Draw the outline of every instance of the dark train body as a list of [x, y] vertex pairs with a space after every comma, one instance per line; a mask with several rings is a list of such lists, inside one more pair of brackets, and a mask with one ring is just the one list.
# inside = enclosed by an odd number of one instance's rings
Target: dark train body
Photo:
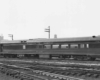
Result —
[[94, 60], [98, 58], [100, 58], [100, 37], [81, 37], [79, 38], [67, 38], [51, 39], [41, 39], [25, 40], [21, 40], [5, 41], [1, 41], [0, 44], [0, 57], [11, 58], [37, 58], [54, 59], [68, 59], [85, 60]]

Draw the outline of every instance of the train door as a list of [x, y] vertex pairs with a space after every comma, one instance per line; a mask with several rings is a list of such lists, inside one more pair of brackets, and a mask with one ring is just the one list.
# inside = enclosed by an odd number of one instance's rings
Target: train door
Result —
[[3, 44], [0, 44], [0, 52], [3, 52]]

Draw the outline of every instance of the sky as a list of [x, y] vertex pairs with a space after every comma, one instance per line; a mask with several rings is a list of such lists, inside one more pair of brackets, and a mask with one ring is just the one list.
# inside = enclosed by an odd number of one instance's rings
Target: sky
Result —
[[54, 38], [54, 36], [56, 33], [58, 38], [77, 37], [91, 36], [95, 35], [96, 36], [100, 35], [100, 0], [0, 0], [0, 35], [4, 35], [4, 39], [12, 39], [7, 35], [9, 34], [13, 34], [15, 40], [21, 39], [25, 39], [42, 38], [48, 38], [48, 34], [49, 33], [45, 32], [45, 28], [48, 28], [49, 25], [51, 29], [51, 38]]

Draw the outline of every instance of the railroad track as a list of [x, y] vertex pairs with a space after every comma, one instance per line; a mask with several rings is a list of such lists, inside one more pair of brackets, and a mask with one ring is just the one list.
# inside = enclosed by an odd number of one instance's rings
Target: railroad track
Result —
[[[8, 65], [3, 65], [3, 67], [13, 69], [18, 69], [19, 71], [19, 68], [21, 72], [21, 69], [23, 73], [23, 70], [31, 70], [32, 71], [33, 69], [33, 73], [35, 71], [37, 73], [42, 75], [42, 76], [46, 75], [44, 76], [50, 76], [56, 78], [58, 77], [60, 79], [66, 79], [70, 78], [67, 76], [82, 77], [78, 79], [81, 79], [82, 78], [86, 80], [92, 80], [91, 78], [92, 76], [93, 80], [96, 79], [99, 79], [100, 75], [99, 74], [100, 72], [96, 72], [95, 70], [95, 72], [89, 69], [87, 70], [88, 69], [84, 69], [80, 68], [82, 69], [77, 68], [67, 67], [63, 69], [62, 67], [54, 68], [56, 67], [51, 66], [37, 65], [36, 64], [32, 67], [19, 67], [14, 65], [10, 65], [6, 64]], [[38, 76], [40, 76], [39, 74]], [[74, 80], [73, 78], [72, 80]], [[73, 77], [70, 77], [71, 78]]]
[[[11, 69], [15, 67], [17, 69], [15, 65], [19, 66], [20, 67], [20, 71], [22, 70], [23, 73], [24, 69], [30, 70], [34, 72], [31, 73], [36, 72], [33, 74], [38, 74], [38, 76], [47, 76], [45, 77], [52, 79], [50, 78], [58, 79], [71, 80], [75, 80], [77, 79], [82, 80], [80, 79], [87, 80], [100, 80], [100, 68], [99, 66], [95, 66], [81, 65], [77, 65], [71, 64], [63, 65], [53, 64], [49, 62], [43, 62], [39, 61], [29, 62], [30, 61], [24, 62], [23, 61], [16, 63], [18, 64], [15, 64], [15, 61], [10, 62], [6, 61], [4, 63], [8, 65], [10, 65], [10, 67], [8, 66], [2, 66], [7, 68], [9, 67]], [[50, 77], [47, 77], [48, 76]], [[79, 78], [76, 78], [77, 77]]]
[[0, 62], [5, 61], [10, 61], [17, 62], [15, 61], [19, 62], [23, 62], [27, 63], [25, 62], [30, 63], [34, 63], [35, 62], [43, 64], [48, 64], [61, 65], [68, 65], [66, 64], [71, 65], [79, 65], [82, 66], [80, 65], [85, 66], [93, 66], [91, 67], [96, 66], [100, 67], [100, 60], [98, 61], [82, 61], [68, 60], [47, 60], [39, 59], [41, 60], [37, 59], [30, 59], [32, 60], [28, 59], [8, 59], [10, 58], [6, 59], [2, 58], [4, 59], [0, 59]]
[[78, 77], [88, 80], [100, 79], [100, 70], [94, 69], [96, 70], [92, 69], [82, 68], [79, 68], [75, 67], [77, 68], [73, 67], [75, 68], [70, 67], [66, 67], [66, 68], [61, 67], [55, 68], [54, 66], [54, 68], [49, 66], [49, 67], [40, 66], [39, 64], [39, 66], [29, 67], [27, 68], [29, 68], [37, 70], [43, 70], [43, 71], [57, 74], [63, 75], [67, 76], [65, 75], [70, 76]]
[[95, 63], [88, 63], [90, 62], [84, 63], [86, 62], [82, 62], [78, 61], [80, 62], [68, 61], [70, 62], [66, 61], [67, 62], [63, 61], [65, 62], [59, 61], [61, 62], [57, 61], [50, 61], [52, 60], [48, 61], [50, 60], [45, 61], [41, 60], [0, 60], [1, 63], [5, 63], [13, 65], [11, 64], [15, 64], [15, 62], [19, 64], [27, 64], [28, 66], [34, 64], [38, 65], [36, 64], [38, 64], [50, 66], [51, 65], [56, 67], [60, 66], [58, 67], [70, 67], [75, 68], [73, 67], [77, 68], [76, 67], [81, 69], [82, 68], [90, 69], [91, 67], [92, 70], [95, 69], [93, 70], [98, 69], [99, 71], [100, 67], [100, 63], [95, 62], [97, 63], [93, 64]]
[[3, 64], [1, 62], [0, 67], [1, 65], [0, 70], [1, 72], [7, 74], [5, 75], [9, 75], [12, 76], [16, 78], [20, 78], [22, 80], [35, 80], [33, 79], [42, 80], [56, 80], [54, 79], [61, 80], [84, 80], [84, 79], [72, 77], [62, 75], [48, 72], [46, 72], [42, 70], [37, 70], [23, 67], [21, 67], [13, 65]]

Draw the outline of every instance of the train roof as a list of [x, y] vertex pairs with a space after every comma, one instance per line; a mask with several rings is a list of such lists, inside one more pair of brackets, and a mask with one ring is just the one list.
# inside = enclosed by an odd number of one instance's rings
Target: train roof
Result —
[[83, 37], [69, 38], [59, 38], [53, 39], [55, 38], [49, 39], [42, 39], [44, 38], [40, 39], [42, 38], [37, 39], [33, 39], [25, 40], [12, 40], [14, 41], [8, 40], [2, 40], [0, 43], [25, 43], [23, 42], [29, 43], [33, 43], [46, 42], [80, 42], [85, 41], [85, 42], [89, 41], [87, 42], [92, 41], [100, 41], [100, 37], [96, 36], [98, 37], [92, 36], [94, 37]]
[[12, 40], [14, 41], [8, 40], [3, 40], [1, 41], [0, 42], [1, 43], [21, 43], [21, 41], [19, 40]]
[[77, 42], [86, 41], [84, 42], [91, 41], [100, 41], [100, 37], [78, 37], [76, 38], [62, 38], [50, 39], [38, 39], [30, 40], [26, 41], [30, 43], [31, 42]]

